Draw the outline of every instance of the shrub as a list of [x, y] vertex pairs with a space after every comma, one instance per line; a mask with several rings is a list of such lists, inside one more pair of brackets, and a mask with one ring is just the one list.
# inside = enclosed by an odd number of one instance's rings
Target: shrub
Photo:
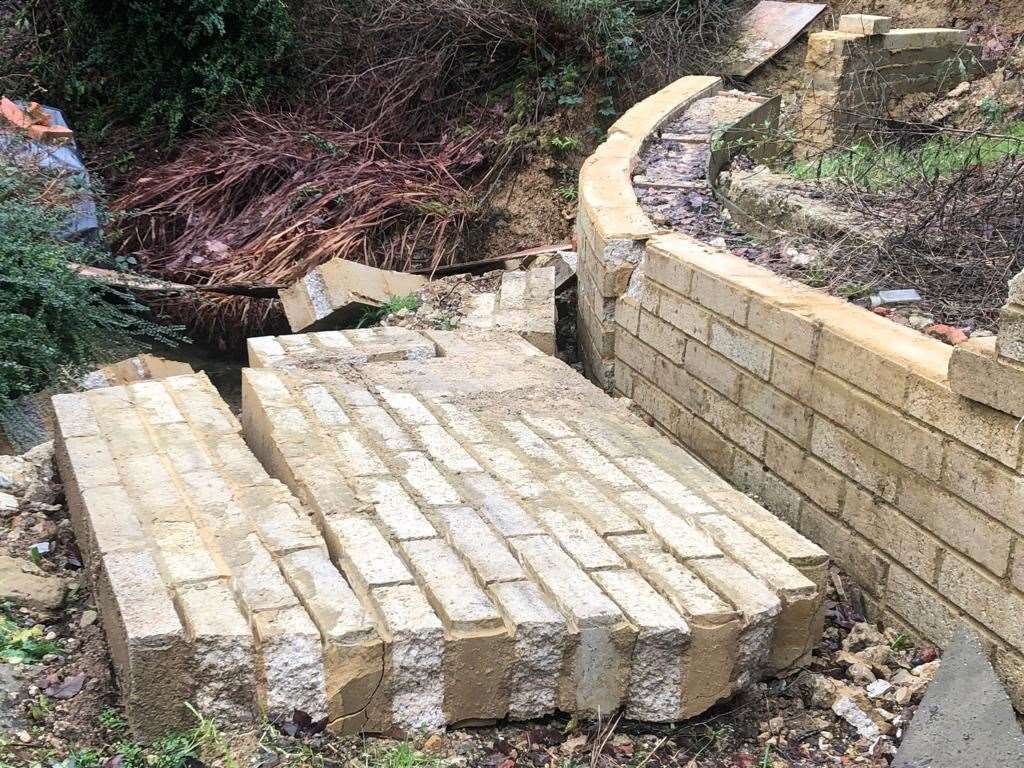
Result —
[[292, 18], [283, 0], [36, 0], [27, 10], [35, 20], [42, 53], [36, 60], [36, 77], [50, 88], [52, 99], [71, 109], [92, 114], [95, 130], [106, 120], [130, 118], [150, 127], [164, 128], [171, 139], [192, 125], [205, 123], [233, 102], [260, 99], [284, 81], [293, 41]]
[[95, 264], [107, 256], [99, 246], [63, 241], [56, 234], [67, 220], [74, 200], [81, 193], [67, 177], [39, 171], [6, 150], [0, 150], [0, 409], [13, 399], [78, 375], [112, 350], [144, 337], [173, 342], [175, 331], [161, 328], [141, 317], [141, 307], [128, 295], [110, 289], [71, 270], [69, 263]]

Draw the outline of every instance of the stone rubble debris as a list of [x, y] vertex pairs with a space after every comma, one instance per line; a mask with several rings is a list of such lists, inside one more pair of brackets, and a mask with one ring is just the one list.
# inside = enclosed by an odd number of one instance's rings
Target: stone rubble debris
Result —
[[382, 307], [393, 297], [403, 297], [415, 294], [428, 282], [424, 277], [408, 273], [380, 269], [358, 262], [342, 259], [333, 259], [311, 270], [300, 280], [279, 292], [290, 329], [295, 332], [336, 329], [351, 323], [370, 309]]

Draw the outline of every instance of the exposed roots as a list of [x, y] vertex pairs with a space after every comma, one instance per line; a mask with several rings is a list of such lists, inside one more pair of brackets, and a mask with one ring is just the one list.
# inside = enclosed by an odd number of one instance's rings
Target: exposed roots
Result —
[[[383, 268], [405, 270], [451, 262], [471, 204], [465, 181], [483, 163], [484, 132], [432, 143], [392, 144], [374, 139], [369, 132], [316, 128], [329, 123], [320, 115], [261, 115], [250, 113], [223, 123], [213, 135], [191, 143], [179, 157], [138, 180], [113, 206], [123, 213], [121, 249], [135, 255], [142, 271], [179, 282], [202, 285], [229, 281], [274, 285], [292, 283], [316, 265], [335, 257], [357, 260]], [[177, 298], [166, 300], [160, 308], [186, 323], [200, 335], [231, 342], [263, 330], [276, 311], [272, 301], [237, 297]]]

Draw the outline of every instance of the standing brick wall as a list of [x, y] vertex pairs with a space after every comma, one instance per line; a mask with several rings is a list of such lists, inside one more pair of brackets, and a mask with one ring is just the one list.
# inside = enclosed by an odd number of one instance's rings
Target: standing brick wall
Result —
[[[597, 169], [609, 169], [609, 149], [601, 148], [581, 175], [579, 317], [589, 375], [624, 397], [714, 469], [823, 548], [861, 585], [870, 616], [944, 646], [962, 619], [982, 634], [1018, 708], [1024, 710], [1024, 432], [1018, 416], [963, 396], [949, 387], [949, 368], [954, 349], [839, 299], [785, 279], [720, 249], [680, 234], [655, 232], [632, 241], [634, 253], [627, 269], [606, 255], [592, 235], [618, 225], [626, 211], [637, 233], [645, 226], [626, 171], [604, 172], [598, 185]], [[592, 203], [596, 198], [619, 201], [607, 207]], [[631, 113], [649, 110], [643, 101]]]
[[843, 301], [786, 280], [719, 249], [673, 233], [648, 240], [639, 298], [621, 297], [616, 306], [614, 387], [716, 470], [824, 549], [862, 585], [870, 614], [944, 646], [961, 617], [967, 617], [993, 645], [997, 667], [1014, 690], [1018, 707], [1024, 703], [1024, 479], [1021, 474], [1024, 433], [1015, 417], [956, 395], [949, 387], [946, 374], [952, 348]]
[[682, 78], [631, 108], [609, 129], [608, 138], [582, 166], [579, 184], [579, 208], [576, 227], [578, 259], [577, 270], [579, 306], [578, 329], [581, 356], [587, 375], [607, 389], [611, 387], [614, 350], [614, 307], [616, 298], [625, 292], [631, 276], [643, 253], [643, 244], [648, 238], [665, 230], [654, 225], [641, 210], [632, 190], [631, 173], [643, 143], [647, 136], [698, 98], [712, 94], [721, 87], [721, 78], [693, 76]]

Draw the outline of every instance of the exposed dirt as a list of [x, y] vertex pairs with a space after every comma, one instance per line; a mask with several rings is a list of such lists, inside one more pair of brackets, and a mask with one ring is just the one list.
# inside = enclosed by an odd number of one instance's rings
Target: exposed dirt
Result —
[[[479, 216], [473, 223], [467, 233], [462, 250], [461, 261], [470, 261], [497, 256], [536, 246], [566, 241], [570, 239], [575, 218], [575, 201], [563, 199], [559, 192], [559, 164], [551, 157], [538, 152], [533, 154], [525, 165], [516, 171], [511, 171], [501, 180]], [[574, 165], [570, 170], [573, 177], [576, 173]], [[572, 185], [571, 180], [560, 185]]]

